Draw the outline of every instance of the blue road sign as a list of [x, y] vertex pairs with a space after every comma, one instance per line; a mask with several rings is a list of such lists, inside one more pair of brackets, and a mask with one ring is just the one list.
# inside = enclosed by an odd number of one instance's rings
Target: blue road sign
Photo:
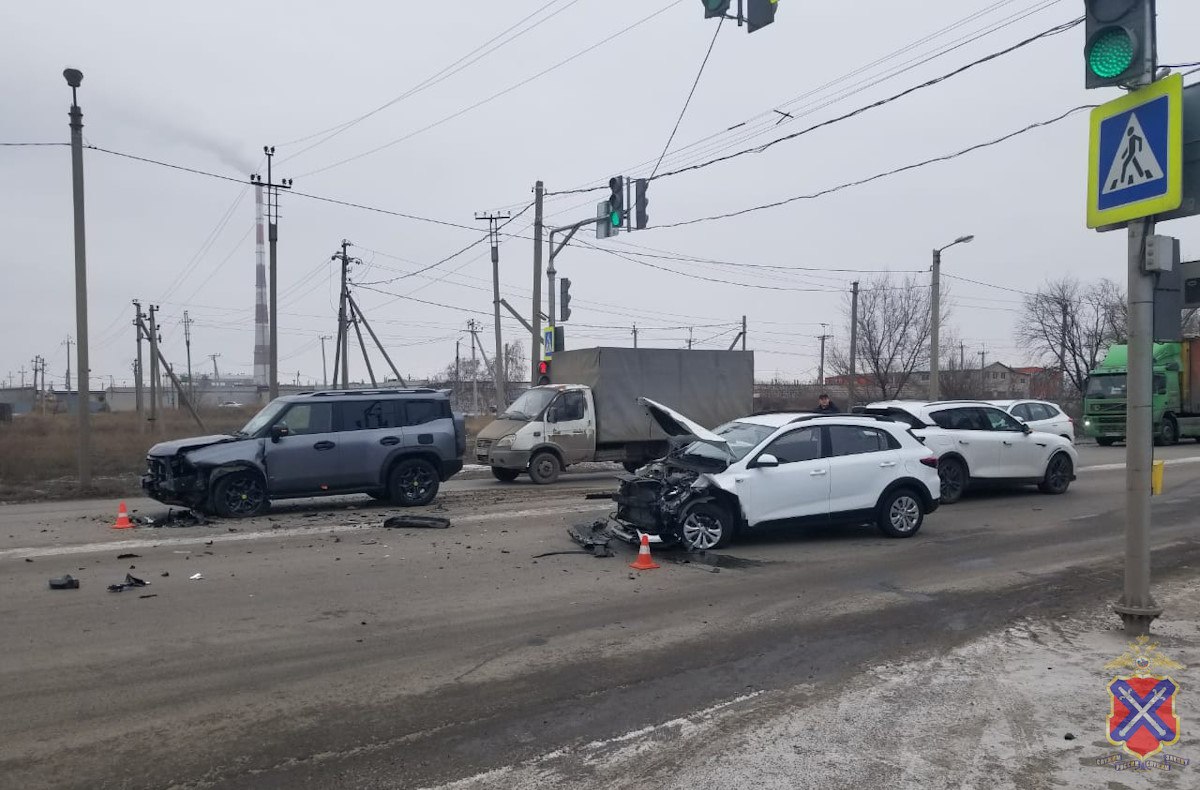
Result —
[[1125, 222], [1179, 208], [1182, 198], [1182, 76], [1177, 74], [1092, 110], [1089, 154], [1087, 224], [1092, 228]]

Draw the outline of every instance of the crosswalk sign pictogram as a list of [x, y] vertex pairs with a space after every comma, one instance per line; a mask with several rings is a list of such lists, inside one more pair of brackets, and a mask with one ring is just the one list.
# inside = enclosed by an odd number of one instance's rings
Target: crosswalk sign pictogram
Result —
[[1089, 152], [1087, 224], [1090, 228], [1112, 225], [1177, 209], [1182, 202], [1183, 152], [1182, 144], [1183, 90], [1182, 76], [1176, 74], [1094, 109], [1091, 114], [1091, 130]]

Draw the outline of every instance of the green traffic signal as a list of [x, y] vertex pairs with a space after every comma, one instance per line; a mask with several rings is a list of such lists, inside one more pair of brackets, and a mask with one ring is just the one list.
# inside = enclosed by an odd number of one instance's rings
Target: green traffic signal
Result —
[[1111, 27], [1102, 31], [1093, 39], [1087, 53], [1088, 69], [1099, 78], [1110, 79], [1117, 77], [1129, 69], [1133, 62], [1135, 53], [1135, 45], [1129, 33], [1121, 27]]
[[622, 218], [621, 217], [621, 213], [618, 211], [612, 211], [609, 216], [611, 227], [620, 227]]

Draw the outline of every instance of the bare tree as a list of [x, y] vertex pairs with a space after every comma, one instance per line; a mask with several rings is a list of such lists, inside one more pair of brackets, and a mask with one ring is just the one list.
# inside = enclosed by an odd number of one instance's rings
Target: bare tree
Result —
[[1115, 342], [1124, 342], [1127, 336], [1127, 310], [1123, 293], [1116, 283], [1106, 279], [1087, 284], [1068, 276], [1047, 283], [1036, 293], [1025, 297], [1021, 320], [1016, 333], [1018, 341], [1043, 359], [1061, 369], [1069, 384], [1077, 392], [1084, 392], [1088, 374], [1096, 365], [1107, 346]]
[[[884, 275], [867, 282], [859, 292], [857, 339], [857, 366], [861, 375], [867, 379], [869, 396], [887, 400], [902, 393], [919, 364], [928, 360], [929, 354], [931, 303], [929, 286], [916, 274], [897, 281], [889, 275]], [[830, 359], [832, 369], [843, 376], [849, 372], [848, 348], [834, 347]], [[848, 328], [851, 315], [850, 296], [846, 297], [844, 308]], [[943, 326], [949, 313], [949, 300], [943, 297]], [[851, 336], [848, 329], [844, 336]]]
[[978, 358], [976, 352], [966, 350], [963, 344], [950, 335], [944, 335], [940, 367], [940, 396], [946, 399], [973, 399], [982, 397], [980, 373], [978, 367], [972, 367], [972, 361]]

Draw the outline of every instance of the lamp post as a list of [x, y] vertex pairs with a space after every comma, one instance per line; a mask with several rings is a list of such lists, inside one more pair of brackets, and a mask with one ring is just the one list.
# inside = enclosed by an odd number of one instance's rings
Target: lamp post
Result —
[[939, 367], [940, 301], [940, 275], [941, 253], [945, 250], [955, 245], [969, 243], [974, 239], [974, 235], [966, 235], [958, 238], [949, 244], [933, 250], [931, 277], [932, 294], [931, 298], [930, 361], [929, 400], [938, 400], [940, 396]]
[[83, 167], [82, 112], [77, 103], [77, 90], [83, 79], [82, 71], [68, 67], [62, 74], [72, 91], [72, 102], [69, 113], [70, 123], [73, 195], [76, 304], [77, 398], [78, 438], [78, 477], [81, 490], [89, 489], [91, 482], [90, 431], [90, 389], [88, 349], [87, 287]]

